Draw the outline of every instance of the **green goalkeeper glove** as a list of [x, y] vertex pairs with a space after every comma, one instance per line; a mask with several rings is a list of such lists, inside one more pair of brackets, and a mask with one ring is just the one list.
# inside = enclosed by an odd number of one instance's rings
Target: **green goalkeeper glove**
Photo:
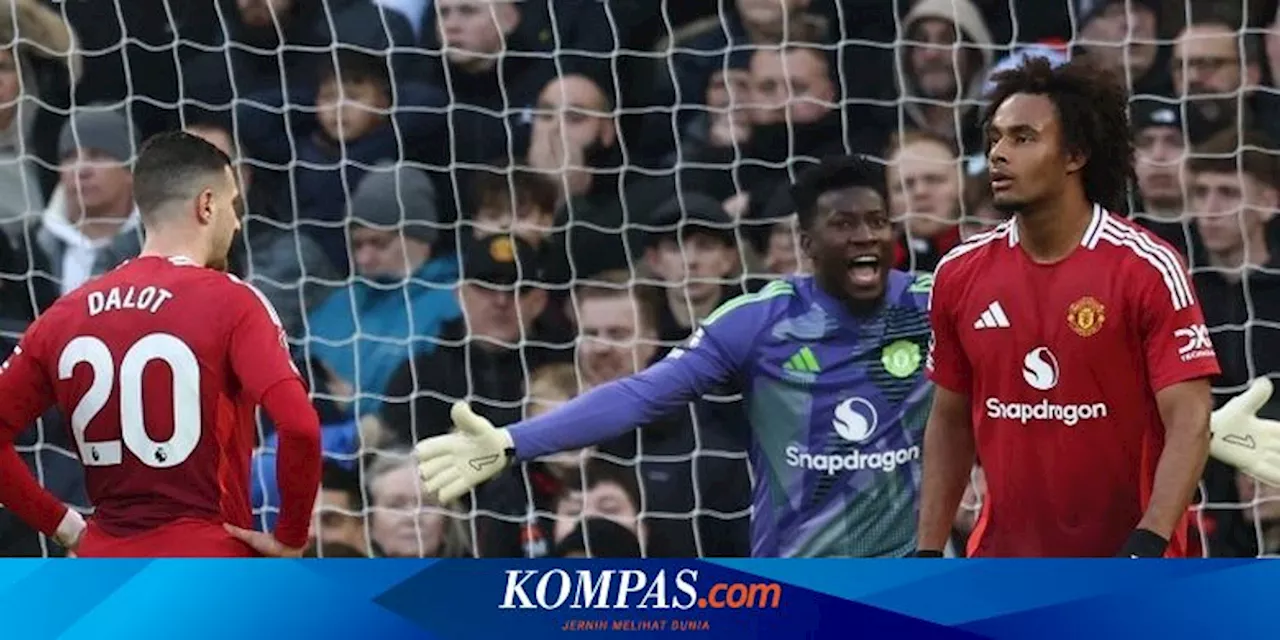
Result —
[[451, 433], [426, 439], [416, 445], [415, 449], [422, 486], [428, 494], [436, 494], [441, 504], [447, 504], [459, 498], [503, 470], [514, 457], [514, 445], [508, 430], [495, 428], [490, 421], [474, 413], [466, 402], [458, 402], [453, 405], [450, 416], [456, 428]]
[[1212, 414], [1210, 453], [1212, 457], [1231, 465], [1266, 484], [1280, 487], [1280, 422], [1258, 418], [1255, 413], [1272, 397], [1273, 385], [1267, 377], [1256, 378], [1245, 392], [1232, 399]]

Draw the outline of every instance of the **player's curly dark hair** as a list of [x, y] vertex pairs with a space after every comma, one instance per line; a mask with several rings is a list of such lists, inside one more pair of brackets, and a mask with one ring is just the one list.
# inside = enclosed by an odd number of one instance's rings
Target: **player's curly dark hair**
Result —
[[1046, 96], [1055, 106], [1061, 125], [1063, 143], [1068, 151], [1081, 153], [1088, 158], [1083, 171], [1083, 186], [1088, 199], [1115, 212], [1123, 212], [1127, 205], [1127, 191], [1134, 178], [1134, 148], [1128, 116], [1128, 93], [1116, 74], [1079, 58], [1056, 68], [1045, 58], [1030, 58], [1021, 66], [994, 75], [995, 87], [989, 95], [990, 100], [983, 115], [983, 124], [989, 124], [999, 106], [1012, 95], [1021, 93]]

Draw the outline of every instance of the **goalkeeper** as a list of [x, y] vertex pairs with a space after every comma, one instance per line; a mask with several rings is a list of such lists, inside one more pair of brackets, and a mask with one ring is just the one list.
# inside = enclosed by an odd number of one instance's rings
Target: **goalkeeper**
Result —
[[[801, 247], [813, 262], [815, 275], [777, 280], [757, 292], [730, 300], [708, 318], [687, 344], [641, 373], [594, 389], [553, 412], [498, 430], [463, 403], [453, 406], [454, 433], [423, 440], [416, 448], [425, 489], [449, 503], [512, 463], [604, 441], [680, 408], [703, 394], [732, 387], [746, 395], [754, 476], [752, 556], [820, 557], [824, 556], [901, 557], [914, 551], [924, 423], [929, 410], [931, 387], [921, 372], [930, 332], [926, 309], [931, 279], [891, 270], [893, 235], [886, 205], [886, 182], [878, 164], [859, 156], [827, 159], [802, 173], [791, 189], [801, 228]], [[1280, 483], [1280, 425], [1253, 416], [1271, 393], [1265, 379], [1214, 414], [1211, 454], [1269, 483]]]
[[802, 231], [802, 249], [812, 258], [816, 275], [775, 281], [757, 292], [730, 300], [709, 316], [687, 345], [636, 375], [597, 388], [552, 412], [497, 431], [463, 405], [454, 406], [453, 418], [460, 431], [424, 441], [417, 447], [426, 488], [446, 499], [459, 496], [509, 463], [601, 442], [674, 411], [707, 393], [743, 392], [751, 436], [750, 456], [756, 479], [751, 535], [753, 556], [905, 556], [913, 550], [924, 421], [929, 411], [929, 384], [921, 373], [930, 332], [926, 310], [929, 279], [890, 270], [894, 238], [886, 202], [886, 180], [879, 165], [862, 158], [828, 159], [803, 173], [792, 190]]

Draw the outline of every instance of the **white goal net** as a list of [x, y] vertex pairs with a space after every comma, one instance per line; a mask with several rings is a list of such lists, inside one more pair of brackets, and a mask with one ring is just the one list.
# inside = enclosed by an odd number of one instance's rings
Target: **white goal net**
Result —
[[[1059, 61], [1089, 55], [1128, 81], [1138, 162], [1128, 213], [1185, 253], [1224, 369], [1214, 391], [1223, 399], [1279, 368], [1280, 272], [1272, 267], [1280, 248], [1280, 118], [1280, 27], [1275, 0], [276, 0], [10, 0], [0, 3], [0, 347], [7, 354], [30, 320], [60, 295], [138, 252], [139, 238], [128, 167], [143, 139], [183, 127], [228, 150], [241, 171], [250, 213], [231, 265], [261, 289], [279, 312], [324, 424], [326, 463], [312, 552], [320, 556], [748, 556], [753, 481], [743, 409], [737, 396], [713, 396], [599, 447], [519, 466], [457, 505], [437, 505], [419, 494], [408, 447], [450, 429], [449, 406], [462, 399], [500, 426], [541, 413], [595, 386], [637, 371], [683, 341], [721, 302], [807, 268], [786, 186], [800, 168], [830, 154], [865, 153], [886, 162], [898, 268], [928, 273], [950, 246], [1002, 220], [990, 201], [979, 118], [991, 74], [1033, 54]], [[1201, 554], [1249, 556], [1280, 552], [1280, 493], [1211, 461], [1194, 508]], [[75, 448], [62, 418], [52, 412], [19, 437], [19, 450], [44, 485], [64, 500], [88, 509]], [[278, 511], [272, 427], [264, 419], [250, 487], [258, 526], [271, 527]], [[62, 552], [0, 508], [0, 555], [56, 555]], [[977, 469], [954, 528], [953, 551], [964, 547], [984, 486]]]

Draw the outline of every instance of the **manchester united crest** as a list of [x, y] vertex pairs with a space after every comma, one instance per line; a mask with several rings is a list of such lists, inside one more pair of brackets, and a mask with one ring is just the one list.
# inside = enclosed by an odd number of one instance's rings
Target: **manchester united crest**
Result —
[[1088, 337], [1098, 333], [1105, 321], [1105, 306], [1096, 299], [1090, 296], [1084, 296], [1069, 306], [1067, 317], [1067, 321], [1072, 330], [1082, 337]]

